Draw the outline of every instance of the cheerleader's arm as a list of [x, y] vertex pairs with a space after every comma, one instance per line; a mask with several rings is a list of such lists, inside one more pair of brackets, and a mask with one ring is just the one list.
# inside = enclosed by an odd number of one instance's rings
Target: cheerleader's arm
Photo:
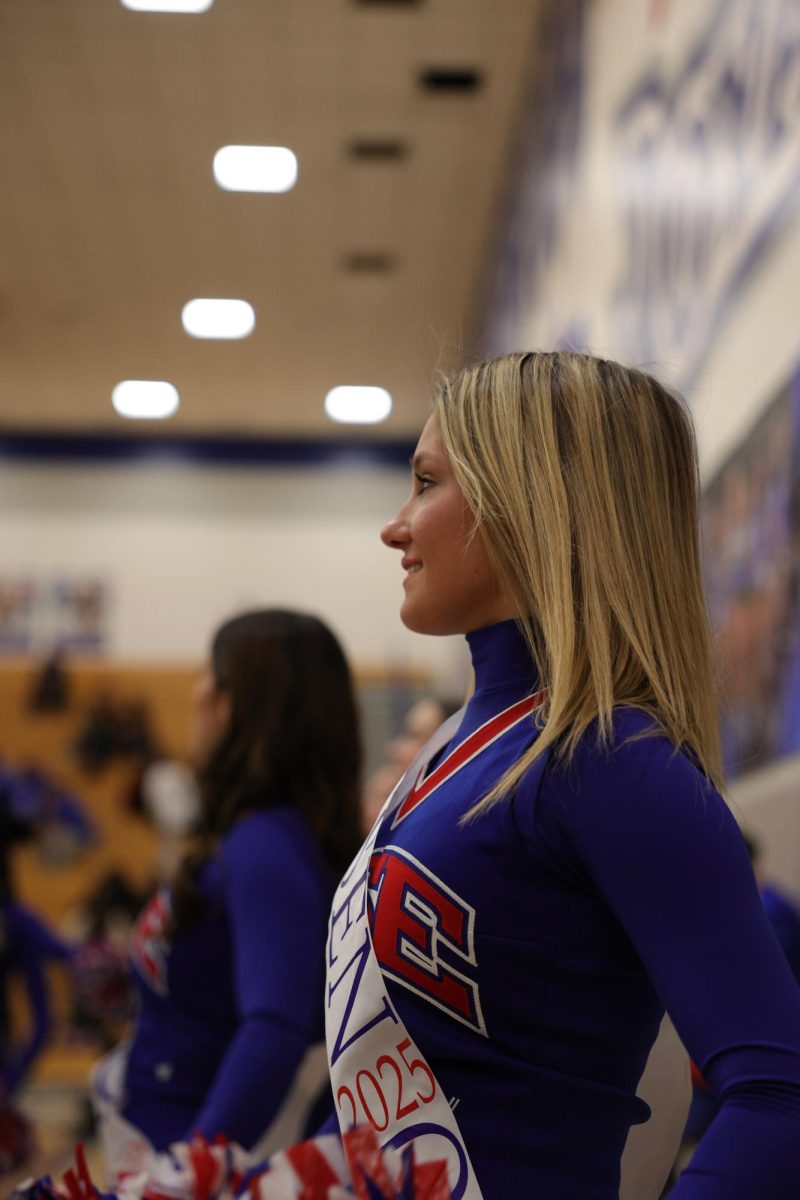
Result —
[[800, 991], [763, 910], [743, 838], [726, 804], [690, 761], [662, 737], [630, 737], [642, 734], [648, 719], [623, 710], [618, 716], [615, 745], [601, 752], [590, 737], [563, 776], [558, 812], [595, 885], [630, 936], [689, 1053], [720, 1100], [720, 1110], [671, 1195], [671, 1200], [750, 1200], [757, 1195], [776, 1200], [795, 1200], [800, 1193]]
[[187, 1135], [197, 1129], [210, 1138], [221, 1132], [248, 1148], [265, 1132], [281, 1105], [307, 1048], [321, 1036], [324, 959], [329, 882], [321, 877], [309, 852], [309, 836], [285, 811], [261, 813], [236, 825], [224, 848], [234, 955], [234, 976], [241, 1023], [223, 1059], [203, 1107]]

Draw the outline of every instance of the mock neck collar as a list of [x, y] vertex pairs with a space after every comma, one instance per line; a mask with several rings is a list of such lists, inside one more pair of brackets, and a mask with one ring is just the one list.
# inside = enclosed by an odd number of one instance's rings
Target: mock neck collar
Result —
[[520, 692], [534, 690], [537, 684], [537, 674], [524, 637], [516, 622], [512, 619], [478, 629], [466, 635], [471, 654], [475, 680], [475, 695], [500, 689], [512, 688]]

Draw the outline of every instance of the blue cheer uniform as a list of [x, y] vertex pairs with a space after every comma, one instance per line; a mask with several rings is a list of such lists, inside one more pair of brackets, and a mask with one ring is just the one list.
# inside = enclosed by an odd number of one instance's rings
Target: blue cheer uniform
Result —
[[222, 840], [218, 854], [202, 868], [198, 882], [205, 906], [195, 922], [172, 936], [169, 890], [161, 890], [141, 915], [133, 937], [133, 960], [140, 998], [140, 1009], [126, 1068], [123, 1115], [160, 1150], [198, 1131], [211, 1138], [220, 1133], [249, 1148], [263, 1135], [282, 1105], [308, 1047], [323, 1038], [324, 952], [327, 916], [335, 882], [298, 810], [282, 805], [242, 817]]
[[[485, 1200], [617, 1200], [620, 1158], [631, 1125], [647, 1120], [649, 1109], [634, 1094], [666, 1007], [692, 1057], [721, 1100], [720, 1114], [672, 1194], [675, 1200], [795, 1200], [800, 1191], [800, 993], [765, 917], [742, 837], [724, 801], [683, 752], [677, 750], [639, 709], [621, 708], [615, 711], [611, 744], [602, 749], [590, 728], [569, 764], [547, 753], [528, 771], [513, 795], [464, 825], [462, 820], [536, 736], [530, 719], [511, 729], [400, 819], [390, 814], [379, 831], [370, 869], [370, 918], [376, 952], [392, 1003], [450, 1099]], [[469, 634], [477, 685], [457, 734], [438, 762], [483, 723], [536, 688], [526, 645], [513, 621]]]

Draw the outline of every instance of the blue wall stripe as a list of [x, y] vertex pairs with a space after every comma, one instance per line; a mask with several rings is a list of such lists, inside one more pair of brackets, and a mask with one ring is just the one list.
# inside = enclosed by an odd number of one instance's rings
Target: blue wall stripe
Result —
[[407, 466], [416, 444], [410, 440], [324, 439], [154, 435], [137, 435], [129, 437], [100, 433], [48, 432], [0, 429], [0, 459], [71, 462], [133, 462], [152, 461], [189, 465], [225, 465], [261, 467], [329, 466], [366, 467], [388, 467]]

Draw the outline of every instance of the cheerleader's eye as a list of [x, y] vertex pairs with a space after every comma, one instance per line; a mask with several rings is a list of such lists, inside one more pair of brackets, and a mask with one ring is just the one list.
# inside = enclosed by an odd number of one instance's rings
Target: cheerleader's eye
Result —
[[428, 476], [417, 473], [415, 473], [416, 488], [415, 490], [417, 495], [423, 494], [433, 485], [434, 480]]

